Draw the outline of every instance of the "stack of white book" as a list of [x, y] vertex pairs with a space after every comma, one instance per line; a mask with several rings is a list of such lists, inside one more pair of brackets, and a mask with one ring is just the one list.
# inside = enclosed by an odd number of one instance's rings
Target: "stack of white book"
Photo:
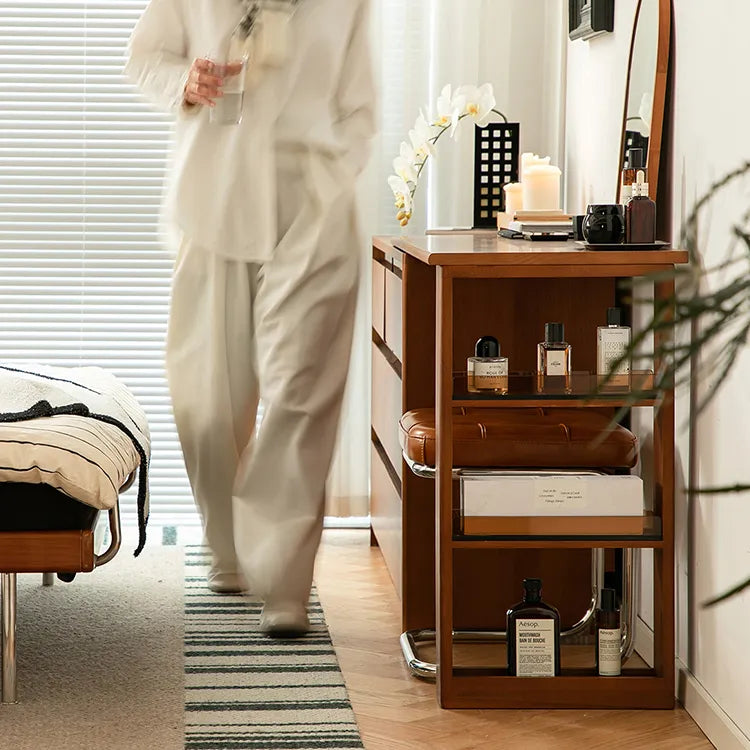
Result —
[[538, 211], [518, 211], [514, 215], [504, 214], [498, 214], [498, 227], [522, 233], [569, 233], [573, 231], [573, 220], [571, 216], [564, 214], [562, 210], [540, 210]]
[[464, 534], [573, 534], [582, 535], [643, 534], [644, 508], [643, 482], [639, 476], [565, 472], [557, 473], [496, 473], [479, 471], [473, 475], [468, 472], [462, 477], [461, 485]]

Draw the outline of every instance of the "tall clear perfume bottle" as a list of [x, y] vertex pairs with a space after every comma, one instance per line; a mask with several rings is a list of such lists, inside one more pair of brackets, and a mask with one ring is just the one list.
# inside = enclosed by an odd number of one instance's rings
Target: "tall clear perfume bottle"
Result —
[[597, 372], [601, 383], [611, 372], [613, 376], [609, 379], [615, 384], [624, 382], [623, 376], [629, 376], [631, 368], [631, 358], [625, 356], [631, 341], [631, 331], [630, 327], [622, 325], [622, 316], [620, 308], [613, 307], [607, 309], [607, 325], [597, 327]]
[[475, 356], [467, 358], [467, 391], [474, 393], [493, 393], [503, 395], [508, 394], [508, 358], [500, 356], [500, 347], [496, 338], [491, 336], [484, 336], [477, 341], [475, 347]]
[[523, 601], [508, 609], [506, 630], [507, 638], [508, 674], [512, 676], [527, 677], [547, 677], [560, 675], [560, 616], [558, 610], [542, 601], [541, 597], [542, 581], [537, 578], [527, 578], [523, 580], [524, 592]]
[[564, 339], [564, 324], [559, 322], [545, 323], [545, 340], [537, 345], [537, 389], [538, 393], [549, 392], [561, 392], [570, 393], [572, 389], [571, 376], [572, 347]]

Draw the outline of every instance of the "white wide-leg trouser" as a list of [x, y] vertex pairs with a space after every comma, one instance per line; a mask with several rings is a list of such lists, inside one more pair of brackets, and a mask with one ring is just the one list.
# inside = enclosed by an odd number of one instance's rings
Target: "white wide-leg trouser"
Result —
[[[326, 481], [333, 453], [350, 356], [358, 277], [358, 253], [352, 195], [345, 195], [337, 178], [337, 165], [328, 157], [309, 152], [285, 152], [278, 154], [278, 242], [271, 259], [262, 264], [238, 262], [184, 242], [175, 264], [167, 346], [167, 368], [175, 419], [194, 496], [203, 520], [206, 541], [213, 553], [216, 572], [242, 571], [255, 594], [274, 604], [306, 602], [310, 592], [315, 557], [322, 530]], [[256, 412], [261, 397], [265, 414], [255, 436]]]

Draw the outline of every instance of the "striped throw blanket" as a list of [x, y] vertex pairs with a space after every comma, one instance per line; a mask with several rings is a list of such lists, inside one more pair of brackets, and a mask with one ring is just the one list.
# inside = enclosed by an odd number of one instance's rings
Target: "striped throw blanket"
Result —
[[139, 543], [135, 555], [139, 554], [145, 544], [148, 513], [148, 467], [150, 456], [150, 435], [145, 413], [130, 391], [113, 375], [97, 367], [63, 368], [34, 364], [30, 365], [0, 365], [0, 481], [48, 484], [79, 501], [101, 509], [112, 508], [117, 501], [118, 490], [133, 471], [139, 471], [138, 496]]

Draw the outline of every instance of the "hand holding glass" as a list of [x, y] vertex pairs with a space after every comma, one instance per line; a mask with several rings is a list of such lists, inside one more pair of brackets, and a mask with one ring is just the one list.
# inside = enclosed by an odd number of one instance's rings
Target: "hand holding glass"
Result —
[[216, 100], [210, 110], [210, 122], [214, 124], [228, 125], [237, 124], [242, 120], [242, 108], [244, 95], [245, 73], [246, 60], [244, 58], [239, 60], [229, 60], [221, 62], [210, 61], [212, 74], [221, 80], [221, 87]]

